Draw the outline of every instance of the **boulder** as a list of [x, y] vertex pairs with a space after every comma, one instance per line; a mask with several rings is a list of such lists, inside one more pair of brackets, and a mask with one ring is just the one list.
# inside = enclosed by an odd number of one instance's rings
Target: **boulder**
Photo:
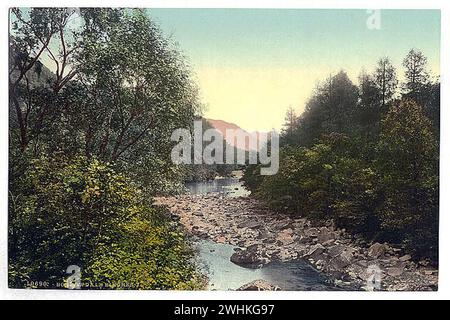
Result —
[[288, 228], [289, 229], [284, 229], [284, 230], [280, 232], [276, 239], [278, 241], [282, 244], [280, 245], [286, 245], [290, 244], [294, 242], [294, 238], [292, 229]]
[[341, 254], [346, 248], [346, 246], [338, 244], [333, 246], [332, 246], [328, 248], [328, 252], [330, 256], [335, 257]]
[[335, 279], [335, 284], [339, 286], [340, 285], [342, 285], [342, 280], [347, 279], [347, 277], [348, 275], [344, 272], [340, 270], [329, 270], [328, 273], [330, 277]]
[[313, 246], [312, 246], [305, 256], [314, 260], [319, 260], [323, 255], [326, 249], [321, 244], [317, 244]]
[[335, 270], [341, 270], [348, 266], [351, 262], [351, 258], [343, 252], [339, 255], [331, 259], [329, 263], [330, 267]]
[[405, 255], [400, 257], [399, 260], [403, 262], [408, 261], [411, 259], [411, 256], [407, 254]]
[[258, 237], [257, 235], [258, 239], [265, 239], [269, 238], [271, 234], [270, 233], [268, 230], [264, 229], [260, 230], [259, 229]]
[[277, 286], [275, 286], [265, 280], [259, 279], [246, 284], [242, 286], [237, 289], [239, 291], [280, 291], [281, 289]]
[[351, 265], [347, 267], [347, 271], [350, 276], [354, 279], [356, 279], [365, 280], [364, 276], [366, 268], [360, 266], [356, 264], [351, 264]]
[[375, 259], [379, 257], [385, 253], [387, 248], [387, 247], [385, 244], [375, 243], [369, 247], [368, 252], [368, 256]]
[[241, 223], [237, 226], [240, 228], [248, 228], [252, 229], [259, 228], [261, 226], [261, 222], [255, 221], [246, 221]]
[[265, 238], [267, 239], [263, 239], [262, 242], [266, 244], [272, 244], [276, 242], [276, 239], [274, 238]]
[[306, 218], [297, 218], [299, 219], [295, 219], [293, 225], [295, 228], [296, 229], [303, 229], [305, 226], [307, 222]]
[[322, 241], [322, 245], [326, 246], [330, 246], [335, 244], [335, 240], [334, 239], [330, 239], [330, 240], [323, 242]]
[[319, 233], [319, 230], [316, 228], [309, 228], [304, 231], [305, 235], [309, 237], [317, 237]]
[[355, 263], [358, 263], [356, 264], [363, 267], [367, 267], [368, 265], [368, 264], [367, 260], [359, 260]]
[[267, 263], [266, 259], [263, 259], [263, 258], [259, 256], [257, 251], [253, 249], [247, 249], [245, 250], [238, 251], [234, 253], [233, 253], [231, 257], [230, 256], [230, 261], [240, 266], [248, 267], [252, 268], [257, 267], [262, 264]]
[[320, 229], [318, 234], [317, 237], [319, 242], [322, 243], [332, 240], [334, 240], [336, 237], [334, 231], [328, 228], [325, 227]]
[[276, 258], [281, 261], [285, 261], [292, 260], [297, 258], [297, 252], [292, 251], [288, 250], [280, 250], [277, 254]]
[[226, 242], [226, 238], [224, 236], [220, 236], [216, 238], [216, 242], [222, 244], [224, 244]]
[[353, 259], [354, 255], [355, 249], [348, 247], [339, 255], [342, 257], [350, 261]]
[[402, 275], [404, 271], [404, 267], [390, 267], [392, 268], [387, 268], [386, 272], [389, 276], [396, 277]]
[[281, 221], [274, 225], [275, 228], [281, 230], [288, 229], [286, 228], [291, 228], [292, 226], [292, 222], [290, 221]]

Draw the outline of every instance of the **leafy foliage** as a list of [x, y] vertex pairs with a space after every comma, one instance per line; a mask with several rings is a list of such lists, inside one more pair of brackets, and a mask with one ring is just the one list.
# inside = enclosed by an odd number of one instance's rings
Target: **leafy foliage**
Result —
[[439, 151], [438, 146], [439, 130], [440, 82], [432, 83], [426, 69], [426, 59], [420, 51], [412, 49], [404, 61], [406, 82], [402, 84], [403, 95], [398, 99], [396, 72], [388, 58], [380, 59], [373, 73], [361, 72], [359, 87], [354, 86], [343, 71], [329, 78], [316, 90], [306, 106], [305, 112], [297, 118], [290, 108], [282, 137], [282, 148], [280, 154], [280, 170], [276, 176], [260, 176], [258, 168], [249, 165], [244, 175], [245, 184], [257, 196], [279, 211], [304, 215], [317, 219], [332, 219], [336, 225], [362, 235], [368, 240], [390, 241], [401, 245], [418, 256], [425, 256], [436, 262], [438, 249], [439, 187]]
[[34, 160], [33, 164], [19, 182], [25, 192], [17, 195], [11, 194], [9, 234], [9, 251], [11, 264], [10, 285], [14, 287], [27, 287], [26, 280], [41, 281], [49, 281], [53, 287], [64, 281], [66, 268], [70, 265], [77, 265], [81, 267], [83, 284], [91, 288], [105, 287], [110, 288], [121, 288], [125, 282], [132, 289], [190, 289], [199, 287], [198, 275], [190, 259], [189, 250], [182, 235], [167, 218], [167, 213], [148, 204], [140, 189], [127, 178], [117, 172], [109, 165], [94, 159], [89, 161], [84, 157], [78, 157], [73, 160], [57, 157], [53, 159], [44, 159]]
[[432, 132], [431, 121], [425, 117], [422, 108], [412, 101], [408, 100], [392, 108], [382, 123], [382, 130], [378, 146], [377, 168], [380, 174], [380, 183], [383, 187], [382, 194], [382, 202], [377, 212], [382, 222], [382, 228], [389, 231], [392, 236], [402, 235], [406, 238], [410, 247], [425, 250], [430, 250], [436, 259], [437, 254], [438, 228], [438, 197], [439, 193], [438, 164], [438, 147]]
[[[178, 191], [182, 184], [186, 169], [170, 161], [170, 135], [174, 128], [189, 127], [201, 111], [196, 88], [185, 60], [174, 45], [165, 38], [143, 10], [88, 8], [77, 11], [67, 8], [38, 8], [24, 9], [12, 8], [11, 12], [10, 41], [10, 61], [9, 210], [9, 283], [11, 287], [31, 287], [30, 281], [51, 281], [51, 287], [58, 287], [69, 265], [79, 265], [82, 269], [82, 279], [91, 288], [174, 289], [196, 289], [202, 284], [190, 258], [189, 245], [163, 209], [153, 207], [149, 201], [155, 194]], [[48, 55], [53, 71], [41, 62]]]
[[[258, 196], [267, 200], [270, 205], [276, 209], [282, 209], [288, 212], [302, 213], [317, 219], [334, 219], [337, 225], [362, 232], [371, 232], [374, 217], [370, 212], [370, 208], [373, 204], [376, 193], [375, 186], [376, 181], [374, 172], [362, 161], [354, 156], [349, 138], [342, 134], [333, 133], [325, 136], [311, 148], [283, 148], [280, 155], [280, 170], [277, 175], [262, 177], [259, 185], [246, 185], [255, 191]], [[246, 172], [244, 179], [248, 182], [250, 173]]]
[[[344, 71], [341, 71], [334, 76], [329, 78], [322, 84], [317, 87], [313, 95], [306, 104], [305, 112], [299, 117], [298, 121], [291, 121], [294, 125], [294, 139], [289, 139], [296, 141], [292, 144], [299, 144], [302, 146], [311, 146], [316, 138], [320, 138], [320, 134], [336, 132], [350, 133], [355, 114], [352, 110], [356, 106], [358, 99], [358, 89], [350, 80]], [[287, 132], [292, 132], [287, 127]]]

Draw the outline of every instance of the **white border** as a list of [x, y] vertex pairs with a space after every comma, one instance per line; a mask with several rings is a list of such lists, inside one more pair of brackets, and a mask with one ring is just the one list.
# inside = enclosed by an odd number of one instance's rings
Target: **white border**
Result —
[[5, 299], [166, 299], [244, 299], [347, 299], [351, 300], [370, 299], [450, 299], [450, 235], [447, 231], [450, 227], [450, 217], [448, 213], [450, 206], [450, 197], [446, 196], [450, 190], [449, 167], [441, 165], [440, 178], [440, 247], [439, 288], [438, 292], [274, 292], [198, 291], [194, 292], [182, 291], [120, 291], [30, 290], [7, 289], [7, 209], [8, 163], [8, 84], [7, 80], [8, 52], [8, 7], [58, 6], [69, 7], [117, 6], [126, 7], [151, 7], [174, 8], [184, 7], [203, 8], [356, 8], [413, 9], [441, 9], [441, 137], [441, 164], [450, 163], [450, 130], [446, 125], [449, 121], [450, 114], [445, 107], [450, 102], [448, 72], [450, 60], [449, 34], [450, 30], [450, 0], [397, 1], [387, 0], [342, 0], [338, 2], [330, 0], [299, 1], [291, 0], [215, 0], [155, 0], [151, 1], [135, 0], [128, 1], [124, 0], [97, 1], [91, 0], [59, 0], [15, 1], [7, 0], [2, 2], [0, 14], [1, 71], [0, 83], [3, 105], [0, 109], [0, 138], [1, 143], [0, 168], [0, 193], [1, 199], [0, 230], [0, 298]]

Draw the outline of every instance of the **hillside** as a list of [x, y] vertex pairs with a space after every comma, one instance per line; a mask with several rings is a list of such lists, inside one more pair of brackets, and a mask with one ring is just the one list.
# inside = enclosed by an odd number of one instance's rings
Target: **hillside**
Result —
[[[251, 134], [256, 132], [249, 132], [241, 128], [237, 125], [234, 123], [229, 122], [222, 120], [210, 119], [206, 119], [211, 125], [214, 128], [221, 133], [224, 138], [230, 145], [243, 150], [247, 151], [251, 150], [248, 138], [244, 141], [246, 142], [236, 141], [236, 139], [228, 138], [226, 136], [226, 131], [227, 129], [234, 130], [241, 130], [246, 134]], [[257, 135], [258, 143], [259, 145], [259, 137], [260, 133], [256, 131]], [[256, 151], [258, 148], [257, 146]]]

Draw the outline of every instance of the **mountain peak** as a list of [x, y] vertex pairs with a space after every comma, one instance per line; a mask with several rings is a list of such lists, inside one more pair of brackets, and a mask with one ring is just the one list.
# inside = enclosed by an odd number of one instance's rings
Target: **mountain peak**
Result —
[[206, 119], [207, 123], [208, 122], [217, 130], [224, 136], [225, 136], [226, 130], [229, 129], [234, 129], [232, 130], [240, 129], [246, 132], [247, 131], [243, 129], [234, 123], [233, 123], [218, 119]]
[[[250, 148], [250, 144], [249, 139], [245, 139], [245, 141], [241, 141], [230, 138], [226, 136], [226, 132], [228, 129], [235, 130], [242, 130], [243, 134], [248, 134], [248, 132], [240, 127], [234, 123], [228, 122], [223, 120], [213, 119], [205, 119], [215, 130], [219, 131], [224, 138], [227, 143], [239, 149], [243, 149], [247, 151], [255, 148]], [[260, 133], [256, 131], [251, 133], [256, 133], [257, 145], [259, 144]], [[259, 150], [257, 146], [255, 150]]]

